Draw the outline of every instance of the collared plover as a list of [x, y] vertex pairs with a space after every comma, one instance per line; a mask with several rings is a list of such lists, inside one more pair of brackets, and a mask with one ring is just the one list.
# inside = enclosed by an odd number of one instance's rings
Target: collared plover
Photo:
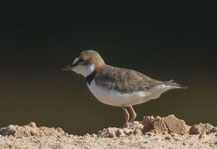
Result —
[[[93, 50], [85, 50], [87, 51], [82, 51], [78, 57], [76, 57], [72, 64], [72, 65], [64, 67], [62, 70], [65, 71], [70, 70], [82, 75], [86, 78], [86, 82], [89, 89], [98, 100], [103, 103], [109, 105], [120, 107], [124, 110], [125, 118], [125, 125], [127, 122], [131, 122], [135, 119], [137, 115], [132, 106], [144, 103], [152, 99], [157, 99], [160, 95], [168, 90], [182, 88], [181, 86], [173, 81], [160, 81], [149, 77], [137, 71], [129, 69], [115, 67], [113, 66], [107, 65], [99, 54], [99, 53]], [[131, 113], [131, 119], [127, 110], [127, 106]]]

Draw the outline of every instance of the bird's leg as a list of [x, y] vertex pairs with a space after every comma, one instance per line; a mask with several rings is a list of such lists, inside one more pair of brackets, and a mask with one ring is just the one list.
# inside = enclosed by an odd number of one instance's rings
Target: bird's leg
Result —
[[124, 126], [128, 123], [130, 116], [125, 106], [122, 106], [123, 112], [124, 110], [125, 117], [125, 121]]
[[137, 116], [137, 115], [132, 106], [129, 106], [130, 111], [132, 115], [130, 121], [131, 122], [133, 122]]

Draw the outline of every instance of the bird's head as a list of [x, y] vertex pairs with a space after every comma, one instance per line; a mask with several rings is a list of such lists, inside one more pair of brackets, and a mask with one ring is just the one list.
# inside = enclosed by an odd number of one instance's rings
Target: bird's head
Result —
[[62, 67], [62, 71], [66, 71], [70, 70], [82, 75], [85, 77], [86, 77], [91, 74], [91, 73], [95, 71], [105, 64], [104, 61], [99, 54], [99, 53], [93, 50], [85, 50], [80, 53], [78, 57], [75, 58], [72, 64], [63, 68]]

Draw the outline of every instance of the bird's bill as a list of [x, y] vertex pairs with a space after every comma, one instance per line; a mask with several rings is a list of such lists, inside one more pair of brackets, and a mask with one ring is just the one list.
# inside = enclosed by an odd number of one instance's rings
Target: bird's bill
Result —
[[64, 71], [68, 71], [74, 69], [72, 68], [74, 67], [69, 65], [64, 67], [60, 70]]

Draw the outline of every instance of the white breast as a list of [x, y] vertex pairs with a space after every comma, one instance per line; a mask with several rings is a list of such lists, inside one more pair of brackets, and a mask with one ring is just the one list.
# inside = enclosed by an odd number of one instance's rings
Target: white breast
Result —
[[111, 105], [114, 106], [126, 106], [138, 104], [148, 101], [144, 98], [150, 94], [151, 93], [141, 91], [132, 93], [131, 94], [125, 93], [121, 93], [117, 91], [113, 90], [107, 90], [105, 87], [97, 86], [94, 79], [89, 86], [87, 83], [88, 87], [95, 97], [101, 102], [105, 104]]

